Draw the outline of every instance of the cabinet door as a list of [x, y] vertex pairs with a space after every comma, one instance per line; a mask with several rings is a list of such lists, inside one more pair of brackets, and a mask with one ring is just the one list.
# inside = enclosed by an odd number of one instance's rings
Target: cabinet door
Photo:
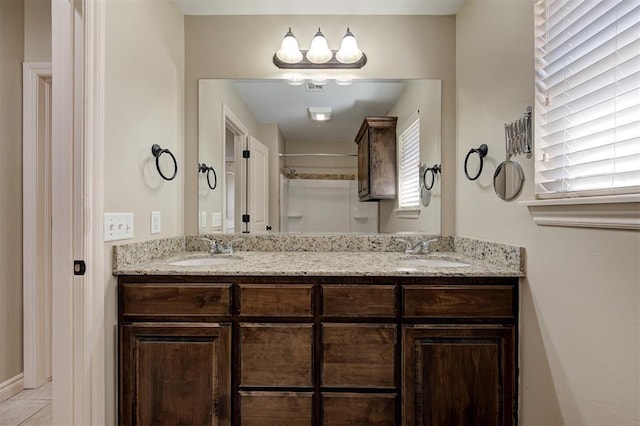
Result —
[[513, 326], [473, 326], [469, 325], [453, 326], [406, 326], [403, 330], [403, 405], [403, 425], [510, 425], [515, 423], [514, 403], [515, 397], [515, 351], [514, 347], [515, 333]]
[[120, 371], [120, 424], [127, 425], [230, 425], [230, 394], [231, 390], [230, 367], [230, 326], [214, 324], [141, 323], [121, 326]]

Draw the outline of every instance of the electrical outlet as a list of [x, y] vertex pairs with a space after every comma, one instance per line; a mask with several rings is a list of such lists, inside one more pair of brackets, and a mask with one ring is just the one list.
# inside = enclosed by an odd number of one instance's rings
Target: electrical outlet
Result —
[[151, 234], [157, 234], [161, 232], [161, 212], [159, 211], [152, 211], [151, 214]]
[[134, 213], [104, 213], [104, 241], [114, 241], [128, 239], [132, 239], [134, 236]]
[[199, 228], [205, 228], [207, 225], [207, 212], [205, 211], [201, 211], [200, 214]]

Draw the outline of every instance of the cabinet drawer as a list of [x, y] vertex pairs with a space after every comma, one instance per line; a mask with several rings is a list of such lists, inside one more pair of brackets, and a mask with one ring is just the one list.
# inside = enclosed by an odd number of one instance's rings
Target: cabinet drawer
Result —
[[513, 317], [513, 288], [501, 286], [482, 285], [484, 286], [404, 286], [404, 316], [409, 317], [492, 317], [496, 318]]
[[312, 393], [308, 392], [254, 392], [240, 391], [240, 413], [242, 426], [286, 425], [297, 426], [310, 426], [312, 423]]
[[341, 387], [394, 388], [394, 370], [396, 331], [396, 325], [372, 324], [322, 324], [323, 353], [322, 364], [322, 386]]
[[395, 286], [391, 285], [368, 286], [364, 285], [324, 285], [322, 288], [322, 307], [323, 315], [328, 316], [340, 316], [355, 317], [364, 316], [395, 317]]
[[323, 425], [340, 426], [360, 425], [375, 426], [391, 426], [395, 425], [395, 408], [396, 394], [390, 394], [328, 393], [322, 393], [322, 399]]
[[232, 284], [178, 283], [161, 284], [157, 283], [141, 283], [129, 284], [123, 284], [121, 303], [123, 316], [165, 317], [170, 316], [189, 316], [193, 317], [231, 315], [230, 295]]
[[241, 324], [240, 331], [240, 355], [241, 369], [240, 386], [312, 386], [312, 351], [313, 329], [311, 324], [292, 325], [288, 324]]
[[299, 285], [275, 284], [240, 284], [240, 315], [247, 316], [287, 316], [312, 317], [312, 300], [313, 286], [301, 284]]

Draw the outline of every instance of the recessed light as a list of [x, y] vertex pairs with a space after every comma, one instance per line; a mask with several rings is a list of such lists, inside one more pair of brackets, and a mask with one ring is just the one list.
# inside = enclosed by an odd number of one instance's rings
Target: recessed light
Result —
[[331, 119], [332, 108], [328, 107], [309, 107], [308, 112], [311, 119], [315, 121], [327, 121]]

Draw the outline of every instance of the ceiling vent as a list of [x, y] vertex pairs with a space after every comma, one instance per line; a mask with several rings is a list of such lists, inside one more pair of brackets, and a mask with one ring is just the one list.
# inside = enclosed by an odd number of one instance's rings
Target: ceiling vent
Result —
[[310, 81], [305, 81], [305, 90], [308, 92], [321, 92], [323, 91], [323, 87], [324, 85], [314, 83]]

